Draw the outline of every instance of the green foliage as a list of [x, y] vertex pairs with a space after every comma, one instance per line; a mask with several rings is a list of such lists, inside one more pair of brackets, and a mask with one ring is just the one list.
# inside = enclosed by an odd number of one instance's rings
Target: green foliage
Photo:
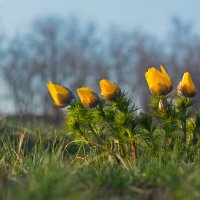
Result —
[[[31, 132], [27, 132], [24, 139], [20, 155], [20, 160], [17, 159], [17, 152], [20, 136], [14, 128], [9, 127], [9, 132], [7, 131], [8, 127], [2, 128], [2, 135], [0, 143], [0, 199], [14, 199], [18, 200], [29, 199], [56, 199], [60, 200], [69, 199], [135, 199], [139, 200], [148, 199], [170, 199], [193, 200], [198, 200], [200, 196], [199, 188], [200, 184], [199, 168], [200, 164], [199, 162], [200, 154], [197, 146], [187, 152], [187, 156], [177, 158], [177, 152], [175, 148], [171, 152], [167, 152], [154, 156], [150, 156], [147, 150], [140, 156], [136, 162], [131, 158], [121, 158], [122, 162], [118, 164], [115, 160], [114, 155], [108, 154], [99, 154], [93, 151], [89, 152], [80, 144], [75, 153], [70, 152], [69, 145], [72, 141], [65, 141], [65, 136], [62, 131], [51, 129], [41, 128], [38, 133], [38, 124]], [[148, 113], [143, 113], [140, 117], [141, 128], [156, 135], [161, 131], [154, 129], [155, 125]], [[34, 139], [33, 144], [29, 147], [30, 143], [27, 141]], [[192, 160], [187, 158], [193, 154]], [[51, 140], [48, 139], [51, 135]], [[55, 131], [57, 136], [54, 135]]]
[[[102, 99], [100, 100], [98, 105], [95, 108], [87, 109], [78, 101], [74, 102], [71, 107], [67, 111], [66, 121], [67, 127], [67, 134], [73, 134], [76, 140], [79, 140], [85, 144], [87, 144], [94, 148], [99, 148], [102, 150], [111, 151], [111, 153], [123, 151], [117, 147], [121, 146], [124, 150], [126, 145], [134, 140], [137, 134], [135, 130], [137, 126], [137, 119], [136, 112], [138, 109], [135, 104], [132, 103], [131, 99], [126, 98], [125, 92], [119, 91], [114, 101], [110, 102], [106, 102]], [[113, 149], [113, 145], [115, 146]]]
[[149, 152], [155, 154], [153, 155], [157, 155], [159, 148], [159, 142], [161, 139], [161, 137], [159, 133], [158, 135], [158, 130], [155, 124], [155, 122], [153, 122], [153, 117], [150, 113], [144, 112], [146, 113], [140, 113], [139, 124], [138, 130], [140, 133], [144, 141], [147, 145], [148, 149]]
[[88, 151], [92, 151], [100, 153], [108, 153], [116, 156], [116, 162], [121, 162], [116, 154], [122, 158], [131, 157], [136, 160], [138, 156], [142, 156], [142, 154], [147, 153], [151, 156], [157, 156], [175, 151], [174, 157], [177, 159], [190, 159], [193, 151], [199, 143], [200, 119], [199, 114], [194, 115], [193, 106], [195, 102], [194, 100], [173, 94], [165, 96], [152, 96], [150, 105], [151, 111], [146, 113], [137, 114], [138, 107], [132, 102], [132, 100], [126, 97], [126, 93], [119, 90], [119, 91], [114, 101], [107, 102], [101, 99], [96, 107], [87, 110], [81, 103], [80, 101], [76, 101], [67, 109], [66, 119], [67, 131], [68, 135], [72, 135], [77, 143], [82, 143]]

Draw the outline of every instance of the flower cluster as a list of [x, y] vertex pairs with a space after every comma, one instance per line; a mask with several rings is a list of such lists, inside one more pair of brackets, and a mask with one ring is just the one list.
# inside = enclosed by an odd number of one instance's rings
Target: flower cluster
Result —
[[[161, 96], [166, 95], [171, 92], [172, 88], [172, 82], [169, 76], [165, 70], [163, 66], [161, 66], [161, 72], [157, 70], [153, 67], [149, 69], [148, 70], [145, 74], [146, 80], [150, 90], [153, 95]], [[191, 73], [187, 72], [185, 73], [184, 73], [183, 77], [179, 84], [177, 88], [177, 92], [182, 96], [191, 98], [195, 96], [196, 92], [196, 89], [190, 74]]]
[[[145, 74], [146, 80], [150, 90], [153, 95], [160, 96], [164, 96], [171, 92], [173, 88], [171, 79], [167, 73], [163, 66], [161, 66], [161, 72], [157, 70], [153, 67], [148, 69], [148, 70]], [[66, 87], [54, 84], [50, 82], [47, 86], [56, 106], [63, 108], [70, 104], [74, 97], [73, 93]], [[98, 95], [94, 92], [92, 88], [88, 87], [84, 87], [82, 88], [78, 88], [77, 91], [79, 97], [84, 107], [88, 109], [94, 107], [98, 104], [99, 99]], [[177, 92], [182, 96], [191, 98], [195, 96], [196, 92], [196, 89], [190, 74], [188, 71], [184, 75], [177, 88]], [[116, 97], [119, 90], [117, 84], [111, 82], [105, 79], [99, 81], [100, 88], [102, 97], [106, 100], [111, 101], [115, 100]]]
[[[47, 84], [48, 89], [54, 101], [54, 104], [59, 107], [62, 108], [68, 106], [72, 101], [75, 98], [73, 93], [66, 87], [54, 84], [50, 82], [51, 83]], [[88, 87], [84, 87], [82, 88], [78, 88], [77, 91], [78, 95], [83, 106], [88, 109], [91, 108], [95, 107], [99, 102], [99, 96], [94, 92], [92, 88]], [[111, 82], [108, 80], [104, 79], [99, 81], [100, 88], [101, 90], [101, 94], [104, 99], [108, 101], [114, 101], [119, 91], [117, 84]]]
[[174, 140], [174, 136], [178, 126], [180, 126], [182, 130], [183, 134], [182, 141], [185, 144], [187, 140], [188, 128], [188, 122], [192, 116], [193, 111], [191, 113], [192, 105], [196, 102], [192, 100], [196, 93], [196, 89], [191, 76], [189, 72], [185, 72], [182, 79], [179, 83], [177, 87], [177, 91], [178, 97], [172, 96], [169, 102], [167, 94], [171, 93], [172, 87], [172, 82], [169, 76], [165, 70], [163, 66], [161, 66], [161, 72], [152, 67], [145, 73], [147, 83], [151, 92], [157, 99], [154, 104], [154, 98], [152, 98], [152, 108], [154, 111], [156, 117], [162, 119], [163, 127], [164, 132], [165, 130], [165, 135], [164, 140], [171, 138], [171, 140]]
[[[47, 86], [55, 105], [61, 108], [68, 106], [66, 120], [67, 130], [67, 134], [72, 134], [76, 141], [81, 141], [89, 147], [95, 148], [97, 153], [105, 150], [113, 155], [119, 162], [119, 156], [131, 156], [136, 160], [139, 150], [141, 152], [143, 148], [146, 154], [146, 148], [155, 155], [157, 156], [160, 149], [167, 151], [179, 146], [180, 147], [178, 152], [182, 155], [185, 145], [195, 145], [198, 140], [198, 133], [200, 129], [200, 114], [194, 114], [193, 109], [194, 102], [193, 98], [196, 93], [196, 88], [189, 72], [184, 73], [182, 80], [178, 83], [176, 94], [169, 95], [173, 88], [171, 79], [163, 66], [160, 66], [161, 72], [153, 67], [149, 68], [145, 76], [149, 89], [152, 94], [150, 104], [152, 112], [138, 114], [138, 108], [130, 99], [126, 97], [126, 93], [122, 91], [118, 85], [108, 80], [104, 79], [100, 80], [99, 84], [101, 92], [101, 98], [89, 87], [77, 88], [77, 94], [78, 98], [76, 98], [72, 91], [66, 87], [49, 82]], [[158, 132], [162, 133], [159, 136]], [[188, 155], [186, 151], [186, 156]]]

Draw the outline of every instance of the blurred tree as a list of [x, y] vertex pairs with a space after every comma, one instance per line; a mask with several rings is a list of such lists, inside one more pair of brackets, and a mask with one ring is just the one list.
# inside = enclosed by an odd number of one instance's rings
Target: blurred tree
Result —
[[33, 103], [32, 105], [34, 95], [33, 78], [34, 80], [33, 64], [30, 55], [29, 49], [26, 43], [26, 40], [19, 38], [21, 37], [17, 37], [13, 39], [9, 42], [9, 43], [5, 53], [4, 68], [4, 77], [6, 80], [8, 84], [10, 90], [10, 94], [13, 99], [15, 108], [18, 113], [25, 111], [25, 112], [29, 113], [34, 110], [33, 109]]
[[3, 56], [1, 64], [3, 71], [4, 77], [8, 84], [11, 97], [15, 106], [17, 112], [49, 115], [53, 115], [59, 117], [61, 111], [53, 105], [46, 88], [46, 83], [50, 81], [69, 87], [75, 94], [78, 87], [91, 86], [96, 90], [98, 89], [98, 80], [102, 78], [107, 78], [118, 83], [121, 88], [125, 88], [134, 99], [143, 109], [147, 108], [149, 100], [149, 92], [144, 75], [148, 68], [154, 66], [158, 68], [162, 63], [174, 80], [174, 88], [175, 88], [184, 71], [189, 71], [192, 75], [195, 83], [199, 85], [200, 81], [197, 75], [200, 71], [200, 65], [198, 61], [200, 49], [200, 37], [194, 33], [190, 24], [184, 24], [180, 20], [174, 19], [170, 33], [166, 40], [161, 41], [157, 38], [139, 31], [124, 32], [116, 28], [112, 28], [109, 32], [109, 35], [100, 36], [98, 30], [94, 24], [81, 25], [77, 19], [73, 17], [65, 20], [55, 17], [46, 17], [48, 18], [39, 19], [34, 22], [29, 33], [20, 36], [16, 36], [7, 42], [0, 55]]
[[3, 38], [4, 38], [1, 32], [0, 33], [0, 114], [1, 112], [1, 107], [2, 103], [4, 100], [2, 89], [3, 75], [2, 77], [3, 73], [3, 69], [2, 71], [3, 66], [2, 64], [4, 59], [3, 56], [3, 51], [4, 53], [3, 48]]
[[[200, 64], [199, 60], [200, 54], [200, 36], [195, 33], [194, 33], [193, 29], [192, 24], [188, 23], [184, 23], [180, 19], [176, 18], [174, 18], [172, 22], [172, 30], [171, 30], [168, 38], [170, 39], [165, 42], [169, 42], [166, 45], [168, 49], [168, 51], [166, 54], [166, 62], [168, 66], [170, 66], [171, 73], [175, 87], [174, 88], [175, 90], [178, 83], [181, 79], [183, 74], [185, 71], [189, 71], [191, 74], [196, 86], [200, 85], [200, 80], [198, 76], [199, 73], [200, 75]], [[197, 98], [199, 98], [200, 96], [199, 92], [197, 92]]]
[[11, 93], [15, 106], [17, 112], [51, 114], [59, 116], [60, 110], [53, 105], [46, 88], [46, 83], [50, 81], [59, 84], [67, 86], [76, 92], [76, 88], [85, 86], [89, 84], [97, 87], [98, 80], [106, 73], [106, 67], [103, 60], [103, 56], [100, 42], [96, 34], [96, 29], [93, 24], [89, 24], [85, 27], [81, 27], [76, 19], [72, 18], [67, 21], [53, 17], [36, 20], [33, 25], [31, 32], [21, 38], [17, 36], [9, 42], [6, 51], [6, 61], [4, 65], [4, 76], [12, 92]]

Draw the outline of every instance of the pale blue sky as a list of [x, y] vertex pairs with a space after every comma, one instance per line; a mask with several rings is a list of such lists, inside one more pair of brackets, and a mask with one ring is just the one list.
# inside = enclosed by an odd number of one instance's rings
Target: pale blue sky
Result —
[[74, 15], [84, 22], [91, 21], [96, 22], [100, 30], [106, 30], [109, 26], [114, 24], [123, 29], [133, 29], [137, 27], [147, 32], [155, 34], [157, 36], [162, 37], [170, 30], [170, 22], [173, 15], [179, 17], [186, 22], [192, 22], [196, 31], [200, 33], [200, 0], [122, 0], [51, 0], [0, 0], [0, 29], [9, 34], [24, 31], [26, 31], [31, 21], [37, 17], [49, 15], [49, 14], [58, 15], [62, 17], [67, 17], [71, 15]]

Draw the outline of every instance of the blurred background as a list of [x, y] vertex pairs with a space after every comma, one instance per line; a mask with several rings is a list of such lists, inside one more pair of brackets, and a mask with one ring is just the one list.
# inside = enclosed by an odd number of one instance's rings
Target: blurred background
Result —
[[[149, 67], [154, 66], [158, 68], [162, 64], [173, 79], [174, 90], [186, 70], [190, 72], [198, 89], [200, 85], [200, 11], [200, 0], [170, 0], [166, 1], [154, 0], [127, 0], [123, 1], [109, 0], [81, 0], [77, 1], [71, 0], [0, 0], [0, 114], [15, 118], [19, 116], [29, 119], [35, 117], [59, 122], [62, 117], [62, 111], [54, 106], [45, 84], [50, 81], [66, 86], [75, 92], [78, 87], [88, 86], [92, 87], [99, 93], [98, 81], [104, 77], [117, 83], [128, 92], [128, 94], [143, 110], [147, 108], [149, 101], [149, 93], [144, 74]], [[198, 92], [197, 98], [200, 97]]]

